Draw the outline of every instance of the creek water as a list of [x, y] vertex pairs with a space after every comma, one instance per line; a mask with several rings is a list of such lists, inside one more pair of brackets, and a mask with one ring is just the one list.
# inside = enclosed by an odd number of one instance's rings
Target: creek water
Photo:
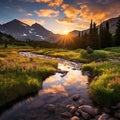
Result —
[[[35, 56], [45, 58], [54, 59], [58, 59], [59, 62], [58, 67], [59, 71], [68, 71], [63, 73], [57, 72], [44, 80], [42, 85], [42, 89], [40, 90], [39, 91], [37, 95], [33, 97], [31, 96], [28, 98], [17, 103], [16, 103], [10, 108], [4, 112], [0, 115], [0, 120], [64, 120], [64, 118], [61, 117], [61, 113], [66, 111], [66, 106], [69, 105], [79, 105], [79, 100], [77, 101], [73, 101], [72, 96], [80, 94], [80, 99], [84, 100], [85, 104], [92, 105], [92, 102], [89, 97], [88, 90], [88, 80], [87, 76], [83, 76], [81, 70], [80, 71], [81, 65], [82, 64], [69, 61], [59, 58], [50, 57], [42, 55], [36, 54], [29, 52], [20, 52], [20, 55], [27, 57]], [[54, 104], [57, 108], [55, 113], [53, 112], [49, 112], [46, 106], [48, 104]], [[66, 120], [67, 120], [67, 118], [65, 119]]]

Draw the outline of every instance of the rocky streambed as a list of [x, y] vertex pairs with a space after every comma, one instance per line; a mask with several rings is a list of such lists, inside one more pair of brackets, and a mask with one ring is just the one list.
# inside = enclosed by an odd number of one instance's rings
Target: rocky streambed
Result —
[[88, 77], [84, 75], [82, 75], [82, 73], [80, 69], [82, 64], [69, 61], [59, 58], [55, 58], [42, 55], [36, 54], [29, 52], [21, 52], [20, 55], [27, 57], [35, 56], [45, 58], [54, 59], [58, 59], [59, 63], [58, 65], [58, 69], [55, 74], [45, 79], [43, 83], [42, 88], [38, 93], [36, 96], [32, 97], [32, 96], [27, 99], [17, 103], [12, 107], [4, 112], [0, 117], [0, 120], [119, 120], [120, 118], [120, 104], [115, 105], [117, 106], [112, 106], [109, 108], [98, 108], [93, 104], [91, 99], [89, 98], [88, 89]]

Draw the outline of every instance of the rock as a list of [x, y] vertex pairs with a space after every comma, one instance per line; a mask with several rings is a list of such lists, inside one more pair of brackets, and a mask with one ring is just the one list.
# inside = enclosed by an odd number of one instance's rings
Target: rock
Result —
[[100, 120], [108, 120], [109, 119], [109, 115], [105, 113], [104, 113], [97, 119]]
[[64, 74], [67, 74], [69, 72], [64, 70], [58, 69], [57, 69], [56, 72]]
[[69, 112], [63, 112], [65, 113], [61, 113], [61, 116], [64, 118], [68, 118], [72, 117], [72, 114]]
[[73, 101], [75, 101], [79, 100], [80, 97], [81, 96], [77, 94], [72, 97]]
[[82, 111], [82, 110], [78, 111], [80, 112], [82, 117], [83, 117], [84, 120], [89, 120], [90, 119], [90, 115], [87, 113]]
[[80, 120], [80, 118], [76, 116], [74, 116], [69, 120]]
[[79, 100], [79, 104], [80, 106], [84, 104], [85, 103], [84, 99], [80, 99], [82, 100]]
[[120, 119], [120, 112], [115, 112], [114, 116], [119, 119]]
[[75, 114], [76, 116], [80, 116], [80, 113], [76, 111]]
[[82, 110], [82, 111], [87, 113], [91, 115], [92, 116], [96, 116], [94, 115], [98, 114], [98, 109], [95, 108], [91, 106], [87, 105], [83, 105], [78, 108]]
[[104, 108], [104, 112], [110, 114], [111, 112], [112, 111], [108, 108]]
[[76, 109], [76, 107], [75, 106], [71, 106], [70, 105], [69, 110], [71, 114], [75, 113]]
[[47, 104], [46, 106], [48, 111], [53, 112], [55, 112], [57, 108], [56, 107], [55, 105], [51, 104]]
[[120, 108], [120, 102], [118, 103], [116, 104], [118, 105], [116, 105], [119, 110]]

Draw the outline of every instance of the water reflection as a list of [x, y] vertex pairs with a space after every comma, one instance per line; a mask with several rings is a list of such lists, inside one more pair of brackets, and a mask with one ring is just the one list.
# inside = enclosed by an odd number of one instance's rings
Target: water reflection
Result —
[[[80, 94], [81, 98], [86, 100], [84, 101], [89, 104], [92, 104], [87, 91], [87, 77], [82, 75], [81, 71], [79, 70], [81, 65], [79, 64], [61, 59], [59, 59], [59, 62], [58, 69], [63, 70], [68, 72], [63, 77], [63, 74], [61, 73], [56, 73], [56, 74], [49, 77], [43, 82], [43, 85], [42, 90], [39, 91], [37, 96], [28, 98], [27, 100], [20, 102], [4, 113], [3, 114], [0, 118], [0, 120], [63, 120], [58, 113], [65, 110], [65, 106], [68, 104], [72, 104], [75, 102], [73, 102], [71, 97], [75, 94]], [[46, 110], [45, 105], [51, 103], [58, 105], [58, 110], [56, 114], [52, 115]], [[37, 54], [27, 53], [29, 52], [24, 52], [23, 55], [26, 56], [34, 56]], [[38, 55], [36, 56], [41, 57], [46, 57], [44, 56]], [[50, 58], [52, 57], [47, 57]]]

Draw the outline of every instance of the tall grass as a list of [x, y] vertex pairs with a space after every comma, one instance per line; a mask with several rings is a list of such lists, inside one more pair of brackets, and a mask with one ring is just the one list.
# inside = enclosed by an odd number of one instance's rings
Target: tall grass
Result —
[[99, 76], [97, 80], [94, 80], [90, 83], [89, 88], [89, 92], [94, 101], [99, 104], [103, 106], [109, 106], [116, 103], [120, 101], [120, 73], [119, 75], [120, 71], [120, 63], [108, 62], [104, 62], [102, 63], [92, 63], [84, 65], [83, 64], [83, 70], [93, 71], [90, 73], [98, 75]]
[[0, 106], [12, 101], [21, 96], [27, 95], [27, 94], [35, 92], [39, 90], [42, 84], [42, 80], [46, 79], [44, 78], [54, 73], [57, 67], [57, 61], [55, 60], [44, 59], [36, 57], [33, 57], [29, 58], [18, 55], [17, 50], [14, 49], [14, 51], [12, 50], [4, 50], [6, 51], [0, 50]]

